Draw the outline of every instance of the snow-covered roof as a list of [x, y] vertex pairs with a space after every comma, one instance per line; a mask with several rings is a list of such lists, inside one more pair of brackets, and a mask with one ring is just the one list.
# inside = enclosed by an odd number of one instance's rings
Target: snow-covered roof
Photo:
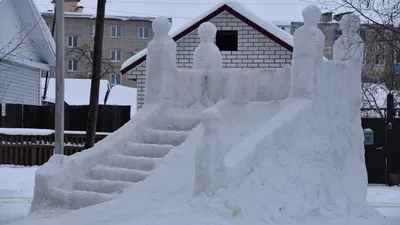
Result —
[[[69, 78], [71, 79], [65, 79], [64, 85], [65, 90], [65, 94], [64, 98], [66, 103], [70, 105], [89, 105], [91, 83], [91, 79], [75, 79]], [[104, 104], [106, 97], [108, 91], [110, 86], [108, 80], [100, 80], [99, 99], [99, 104]], [[46, 101], [55, 103], [55, 78], [49, 78], [47, 91], [46, 96]], [[44, 89], [45, 83], [46, 78], [41, 78], [41, 96], [43, 96]]]
[[[17, 1], [13, 0], [14, 1], [8, 1], [13, 5], [14, 9], [18, 16], [22, 21], [26, 21], [26, 24], [22, 24], [23, 27], [29, 31], [28, 36], [34, 44], [30, 45], [38, 56], [41, 63], [46, 63], [51, 66], [55, 66], [55, 43], [53, 38], [44, 20], [35, 4], [32, 0]], [[3, 19], [6, 21], [8, 20], [5, 18]]]
[[[177, 29], [170, 31], [170, 35], [176, 42], [194, 30], [201, 25], [201, 23], [208, 21], [223, 12], [226, 11], [230, 13], [250, 26], [262, 33], [266, 36], [284, 47], [290, 51], [294, 50], [293, 49], [293, 36], [288, 33], [275, 25], [274, 24], [264, 20], [251, 12], [246, 8], [239, 3], [235, 1], [222, 1], [200, 15], [194, 19], [190, 21], [181, 27]], [[127, 60], [123, 64], [121, 68], [121, 73], [125, 74], [127, 72], [140, 64], [145, 61], [147, 50], [148, 49], [144, 49]]]
[[291, 21], [269, 21], [273, 24], [279, 26], [291, 26]]
[[[132, 20], [137, 21], [152, 21], [156, 18], [152, 17], [148, 17], [130, 16], [124, 16], [107, 14], [105, 16], [106, 19], [112, 19], [126, 21]], [[65, 17], [68, 18], [81, 18], [94, 19], [97, 17], [95, 16], [97, 15], [88, 13], [70, 12], [65, 12]], [[40, 14], [44, 17], [52, 17], [54, 16], [54, 12], [43, 12]]]
[[137, 107], [137, 90], [136, 88], [132, 88], [120, 85], [116, 85], [112, 87], [106, 102], [107, 105], [130, 105], [131, 107], [131, 118], [135, 115]]

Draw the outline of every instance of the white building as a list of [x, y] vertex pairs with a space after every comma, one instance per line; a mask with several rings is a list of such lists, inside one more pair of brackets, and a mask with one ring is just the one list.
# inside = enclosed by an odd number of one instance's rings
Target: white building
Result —
[[3, 22], [0, 25], [0, 101], [2, 104], [9, 103], [15, 103], [37, 105], [41, 105], [40, 81], [41, 73], [50, 70], [50, 67], [55, 66], [55, 44], [47, 26], [35, 5], [33, 0], [3, 0], [0, 5], [0, 14]]

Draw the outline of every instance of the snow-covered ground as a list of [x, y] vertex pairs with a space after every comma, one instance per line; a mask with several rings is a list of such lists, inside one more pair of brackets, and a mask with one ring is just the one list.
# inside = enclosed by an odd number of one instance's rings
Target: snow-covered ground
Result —
[[12, 219], [24, 216], [28, 213], [30, 207], [30, 203], [33, 195], [33, 188], [35, 176], [35, 172], [38, 167], [21, 167], [6, 165], [0, 165], [0, 224], [5, 220]]
[[[30, 207], [30, 202], [32, 198], [33, 194], [34, 176], [35, 172], [38, 167], [17, 167], [6, 165], [0, 165], [0, 225], [10, 220], [25, 216], [28, 212]], [[370, 204], [381, 213], [394, 223], [391, 224], [396, 225], [400, 224], [400, 187], [389, 187], [381, 185], [372, 185], [368, 187], [368, 192], [367, 199]]]

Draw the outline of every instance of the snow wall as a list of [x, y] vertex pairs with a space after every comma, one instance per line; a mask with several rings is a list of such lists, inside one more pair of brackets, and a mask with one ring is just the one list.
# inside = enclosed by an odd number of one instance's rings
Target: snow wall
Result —
[[[55, 155], [36, 173], [35, 190], [32, 211], [45, 210], [52, 207], [79, 208], [79, 199], [59, 201], [60, 196], [50, 190], [55, 187], [68, 190], [70, 183], [99, 161], [107, 160], [108, 155], [123, 150], [127, 141], [140, 140], [145, 127], [164, 122], [158, 119], [165, 109], [173, 107], [184, 110], [190, 108], [205, 109], [210, 107], [218, 109], [222, 116], [222, 121], [229, 120], [230, 124], [222, 122], [221, 129], [228, 133], [234, 117], [245, 129], [246, 120], [257, 115], [258, 126], [254, 125], [252, 130], [247, 130], [238, 143], [225, 147], [235, 139], [225, 141], [223, 156], [226, 169], [224, 183], [211, 195], [193, 196], [195, 170], [202, 170], [194, 165], [195, 152], [203, 133], [203, 126], [199, 125], [191, 131], [187, 140], [181, 145], [173, 149], [146, 180], [128, 188], [116, 199], [71, 213], [68, 217], [79, 217], [82, 224], [91, 223], [117, 215], [125, 215], [127, 221], [151, 224], [163, 223], [172, 224], [186, 223], [189, 217], [193, 224], [384, 224], [380, 215], [368, 205], [366, 200], [367, 186], [367, 176], [364, 159], [363, 135], [360, 112], [361, 63], [363, 51], [363, 44], [356, 31], [360, 20], [352, 14], [345, 15], [341, 22], [343, 34], [334, 44], [334, 60], [323, 59], [324, 36], [317, 26], [321, 13], [315, 5], [309, 5], [303, 12], [305, 24], [294, 33], [294, 50], [291, 68], [250, 71], [215, 68], [184, 70], [177, 68], [174, 61], [176, 50], [175, 43], [167, 35], [170, 26], [165, 18], [159, 18], [152, 23], [156, 36], [148, 47], [145, 105], [129, 123], [99, 143], [93, 148], [69, 157]], [[276, 110], [264, 117], [245, 110], [257, 108], [261, 110], [267, 108]], [[81, 218], [93, 212], [100, 218]], [[275, 104], [283, 104], [278, 109]]]

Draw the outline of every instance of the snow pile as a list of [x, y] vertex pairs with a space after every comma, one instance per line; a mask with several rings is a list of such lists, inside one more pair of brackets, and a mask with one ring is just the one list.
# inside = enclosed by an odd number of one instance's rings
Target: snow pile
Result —
[[[89, 105], [91, 83], [91, 79], [78, 79], [66, 78], [64, 83], [65, 93], [65, 102], [70, 105]], [[100, 80], [99, 99], [99, 104], [104, 104], [110, 86], [108, 80]], [[46, 101], [55, 102], [55, 94], [56, 96], [55, 89], [55, 78], [48, 78], [48, 87], [46, 95]], [[43, 97], [46, 79], [41, 77], [41, 92]]]
[[[259, 93], [252, 76], [247, 80], [237, 76], [226, 78], [235, 85], [228, 85], [219, 92], [214, 87], [213, 92], [223, 99], [214, 104], [208, 90], [209, 78], [219, 73], [212, 70], [179, 70], [175, 63], [176, 46], [168, 35], [170, 24], [165, 18], [157, 18], [153, 23], [155, 38], [149, 45], [147, 80], [146, 84], [145, 107], [139, 111], [131, 121], [92, 148], [69, 157], [53, 156], [36, 174], [33, 210], [47, 209], [52, 206], [78, 208], [89, 204], [80, 198], [88, 196], [70, 194], [73, 182], [100, 162], [105, 163], [115, 154], [130, 150], [128, 142], [143, 141], [152, 134], [158, 134], [153, 139], [163, 143], [180, 139], [185, 132], [150, 131], [146, 129], [154, 125], [171, 127], [175, 126], [163, 111], [175, 114], [184, 113], [183, 121], [196, 123], [199, 110], [212, 106], [203, 112], [202, 123], [189, 131], [184, 142], [173, 147], [164, 158], [158, 160], [156, 168], [143, 180], [130, 186], [119, 195], [105, 203], [78, 210], [56, 218], [40, 220], [40, 224], [97, 224], [112, 220], [112, 224], [184, 224], [190, 220], [192, 225], [209, 224], [229, 225], [236, 224], [299, 224], [304, 225], [333, 224], [385, 224], [383, 218], [367, 204], [367, 176], [364, 160], [363, 134], [360, 117], [361, 60], [363, 47], [356, 32], [360, 20], [352, 14], [345, 15], [340, 23], [343, 34], [334, 44], [334, 62], [323, 58], [324, 37], [317, 27], [322, 12], [314, 5], [309, 5], [303, 12], [305, 23], [294, 35], [294, 55], [291, 70], [291, 82], [285, 83], [289, 88], [269, 92], [262, 101], [255, 102]], [[183, 82], [178, 86], [171, 86], [174, 80]], [[190, 75], [185, 80], [177, 79], [185, 74]], [[213, 174], [225, 179], [211, 179]], [[275, 92], [281, 94], [278, 98], [271, 97]], [[94, 202], [96, 194], [90, 196]], [[351, 56], [346, 55], [353, 48]]]
[[137, 90], [136, 88], [132, 88], [120, 85], [116, 85], [111, 88], [106, 104], [109, 105], [127, 105], [131, 106], [131, 118], [135, 115], [137, 107]]
[[10, 166], [0, 165], [0, 184], [1, 182], [0, 191], [0, 225], [4, 221], [17, 218], [27, 214], [29, 211], [30, 204], [33, 193], [32, 185], [34, 182], [34, 175], [37, 167], [26, 167]]

